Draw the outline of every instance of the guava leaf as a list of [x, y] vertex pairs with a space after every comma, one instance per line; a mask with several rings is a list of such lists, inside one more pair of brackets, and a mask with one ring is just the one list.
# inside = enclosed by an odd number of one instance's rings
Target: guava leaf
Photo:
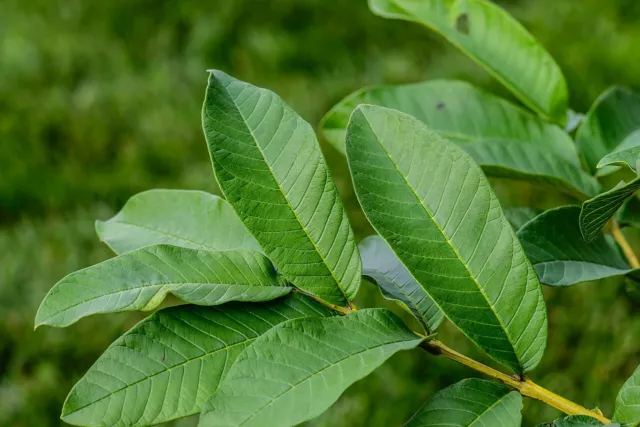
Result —
[[73, 388], [64, 405], [61, 419], [70, 424], [88, 426], [122, 425], [131, 426], [147, 426], [198, 413], [205, 402], [213, 395], [221, 380], [241, 351], [274, 326], [291, 319], [306, 317], [324, 317], [332, 315], [331, 311], [298, 293], [279, 300], [263, 304], [232, 303], [217, 307], [178, 306], [158, 311], [138, 324], [112, 344]]
[[407, 328], [397, 316], [385, 309], [364, 309], [342, 317], [319, 319], [297, 319], [283, 323], [261, 336], [238, 357], [213, 397], [203, 409], [199, 427], [217, 426], [272, 427], [296, 425], [319, 415], [331, 406], [348, 386], [369, 374], [396, 352], [414, 348], [425, 339], [417, 336]]
[[325, 301], [343, 306], [356, 295], [361, 278], [361, 262], [354, 236], [337, 190], [325, 163], [312, 128], [274, 93], [235, 79], [220, 71], [211, 71], [203, 109], [203, 125], [216, 177], [222, 192], [280, 272], [297, 287]]
[[450, 320], [488, 355], [519, 373], [533, 369], [539, 361], [546, 345], [547, 325], [545, 304], [538, 279], [500, 205], [481, 169], [460, 147], [446, 140], [413, 117], [397, 111], [375, 106], [360, 106], [353, 114], [347, 133], [347, 156], [357, 196], [367, 217], [380, 236], [389, 244], [400, 260]]
[[623, 385], [617, 397], [616, 402], [613, 420], [622, 424], [635, 426], [640, 424], [640, 367], [638, 367], [629, 379]]
[[45, 325], [64, 327], [92, 314], [139, 310], [146, 311], [156, 308], [169, 293], [188, 303], [200, 305], [217, 305], [232, 301], [258, 302], [271, 300], [289, 293], [292, 289], [276, 271], [265, 256], [253, 251], [201, 251], [165, 245], [156, 245], [130, 252], [70, 274], [55, 285], [44, 299], [36, 315], [36, 326]]

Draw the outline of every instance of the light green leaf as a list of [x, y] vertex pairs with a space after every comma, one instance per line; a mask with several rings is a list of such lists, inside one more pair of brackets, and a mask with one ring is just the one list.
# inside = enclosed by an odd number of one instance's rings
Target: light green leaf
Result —
[[616, 401], [615, 410], [613, 420], [620, 423], [635, 426], [640, 425], [640, 367], [638, 367], [629, 379], [624, 384], [619, 392]]
[[516, 231], [523, 227], [525, 224], [543, 212], [538, 209], [527, 207], [504, 207], [503, 210], [506, 217], [509, 222]]
[[554, 151], [576, 166], [580, 166], [575, 145], [568, 135], [556, 126], [545, 122], [519, 107], [501, 98], [481, 90], [466, 82], [450, 80], [433, 80], [414, 84], [366, 88], [353, 93], [336, 105], [323, 119], [320, 126], [323, 137], [337, 149], [344, 154], [346, 129], [353, 110], [360, 104], [368, 104], [381, 106], [398, 110], [416, 117], [441, 135], [454, 142], [462, 144], [492, 139], [506, 139], [531, 143]]
[[344, 305], [356, 295], [361, 278], [361, 262], [354, 236], [335, 185], [326, 166], [311, 126], [305, 122], [274, 93], [237, 80], [219, 71], [211, 71], [203, 111], [203, 125], [217, 179], [221, 189], [244, 223], [253, 234], [282, 274], [297, 287], [332, 304]]
[[300, 295], [294, 295], [261, 305], [232, 303], [219, 307], [180, 306], [159, 311], [141, 322], [111, 345], [70, 392], [63, 409], [62, 418], [67, 423], [85, 426], [147, 426], [198, 413], [203, 405], [214, 393], [220, 381], [241, 351], [274, 326], [290, 319], [305, 317], [322, 317], [332, 315], [330, 311]]
[[421, 284], [447, 317], [490, 356], [520, 373], [534, 368], [542, 356], [546, 343], [547, 324], [545, 305], [537, 277], [481, 170], [462, 149], [431, 131], [420, 121], [406, 114], [380, 107], [361, 106], [353, 114], [347, 137], [347, 155], [357, 196], [367, 217], [380, 236], [384, 238], [415, 279]]
[[582, 170], [576, 163], [561, 156], [552, 148], [527, 142], [508, 140], [487, 140], [461, 146], [480, 165], [487, 176], [508, 178], [536, 182], [583, 200], [598, 194], [601, 188], [597, 180]]
[[261, 336], [239, 356], [212, 399], [203, 408], [199, 427], [219, 426], [270, 427], [293, 426], [319, 415], [335, 402], [347, 387], [369, 374], [396, 352], [413, 348], [424, 341], [405, 326], [399, 318], [387, 309], [364, 309], [340, 318], [312, 319], [298, 319], [283, 323]]
[[227, 203], [217, 196], [200, 191], [155, 189], [143, 192], [131, 197], [117, 215], [107, 221], [96, 221], [96, 229], [101, 240], [119, 254], [139, 249], [146, 246], [158, 244], [168, 244], [187, 248], [209, 250], [248, 249], [258, 251], [263, 251]]
[[156, 308], [169, 293], [188, 303], [203, 305], [216, 305], [231, 301], [245, 301], [256, 302], [270, 300], [289, 293], [292, 289], [276, 272], [267, 258], [257, 252], [247, 251], [201, 251], [165, 245], [157, 245], [127, 253], [88, 268], [72, 273], [64, 278], [51, 289], [43, 301], [36, 315], [36, 325], [67, 326], [86, 316], [101, 313], [139, 310], [146, 311]]
[[[592, 173], [596, 174], [596, 169], [600, 159], [615, 151], [630, 135], [640, 129], [640, 95], [619, 87], [612, 87], [606, 91], [596, 100], [580, 126], [576, 135], [576, 142], [586, 161]], [[612, 169], [603, 169], [604, 173]]]
[[406, 269], [386, 242], [380, 236], [369, 236], [362, 241], [359, 246], [363, 268], [363, 275], [372, 279], [379, 287], [384, 297], [399, 302], [411, 312], [425, 328], [428, 334], [436, 330], [443, 319], [443, 314], [424, 289], [411, 275]]
[[567, 286], [587, 281], [597, 280], [608, 277], [626, 274], [632, 270], [621, 255], [619, 250], [610, 238], [600, 233], [592, 243], [587, 243], [582, 237], [579, 225], [580, 208], [576, 206], [565, 206], [549, 210], [540, 215], [520, 229], [517, 234], [528, 257], [535, 269], [541, 282], [551, 286]]
[[638, 172], [638, 164], [640, 160], [640, 130], [638, 130], [625, 139], [615, 151], [607, 155], [600, 160], [597, 166], [598, 169], [604, 168], [608, 165], [623, 166], [629, 167], [633, 172]]
[[566, 120], [568, 91], [564, 77], [559, 67], [540, 43], [521, 25], [503, 9], [491, 2], [484, 0], [369, 0], [370, 9], [376, 14], [387, 18], [407, 20], [421, 24], [441, 34], [451, 43], [484, 68], [510, 90], [525, 104], [541, 115], [563, 124]]
[[582, 206], [582, 210], [580, 214], [580, 228], [584, 239], [588, 242], [594, 241], [600, 233], [602, 229], [611, 218], [615, 216], [620, 207], [640, 188], [640, 175], [638, 177], [626, 183], [622, 181], [612, 189], [600, 194], [595, 197], [584, 202]]
[[[571, 415], [554, 421], [549, 423], [544, 423], [537, 426], [540, 427], [583, 427], [602, 426], [606, 425], [595, 418], [584, 415]], [[620, 425], [616, 423], [612, 424], [607, 424], [607, 426], [614, 427], [620, 427]]]
[[406, 423], [404, 427], [437, 427], [446, 426], [455, 427], [484, 426], [520, 427], [521, 423], [522, 396], [517, 392], [504, 385], [489, 381], [477, 379], [466, 379], [440, 391], [431, 397], [413, 417]]

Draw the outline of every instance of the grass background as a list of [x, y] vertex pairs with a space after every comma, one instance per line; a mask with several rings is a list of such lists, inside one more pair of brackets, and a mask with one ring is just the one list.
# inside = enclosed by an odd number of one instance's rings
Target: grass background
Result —
[[[62, 403], [69, 389], [110, 343], [142, 317], [138, 314], [95, 316], [64, 330], [46, 328], [33, 332], [33, 318], [38, 304], [50, 287], [65, 274], [112, 256], [94, 237], [93, 219], [107, 219], [134, 193], [151, 188], [194, 188], [216, 192], [200, 124], [200, 110], [206, 83], [206, 69], [219, 68], [239, 78], [276, 91], [314, 126], [331, 105], [353, 90], [369, 84], [410, 82], [442, 77], [464, 79], [510, 99], [496, 82], [439, 37], [418, 26], [374, 17], [363, 1], [287, 0], [148, 1], [4, 0], [0, 4], [0, 426], [57, 426]], [[542, 363], [531, 375], [534, 380], [569, 398], [611, 414], [617, 390], [640, 362], [640, 303], [628, 295], [621, 280], [609, 280], [562, 289], [546, 289], [550, 326], [548, 350]], [[537, 36], [561, 65], [569, 82], [572, 109], [584, 112], [602, 90], [615, 83], [640, 90], [640, 3], [635, 0], [511, 0], [499, 2]], [[370, 377], [352, 386], [330, 411], [310, 424], [318, 426], [399, 426], [435, 391], [474, 373], [465, 368], [418, 351], [397, 355]], [[350, 190], [342, 158], [323, 146], [360, 238], [369, 232]], [[498, 182], [500, 196], [508, 203], [516, 195], [544, 206], [554, 197], [522, 184]], [[560, 415], [542, 404], [525, 402], [525, 427]], [[450, 324], [441, 330], [441, 338], [455, 348], [485, 360]], [[364, 284], [361, 305], [381, 303], [376, 291]], [[172, 424], [193, 426], [193, 418]]]

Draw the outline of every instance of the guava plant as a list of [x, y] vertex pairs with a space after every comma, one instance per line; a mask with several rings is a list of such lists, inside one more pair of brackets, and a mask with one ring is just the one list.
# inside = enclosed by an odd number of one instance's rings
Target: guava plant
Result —
[[[640, 96], [618, 88], [608, 90], [585, 116], [568, 111], [567, 86], [558, 66], [540, 44], [506, 12], [485, 0], [370, 0], [371, 10], [382, 16], [420, 23], [440, 33], [503, 83], [526, 107], [521, 107], [459, 81], [438, 80], [410, 85], [368, 88], [350, 95], [329, 112], [319, 128], [325, 139], [346, 156], [359, 204], [377, 234], [357, 242], [311, 126], [273, 93], [213, 70], [210, 75], [201, 118], [217, 183], [225, 199], [199, 191], [151, 190], [132, 197], [115, 217], [97, 224], [98, 235], [118, 256], [66, 276], [49, 291], [36, 316], [36, 325], [64, 327], [92, 314], [157, 309], [170, 293], [183, 304], [159, 309], [113, 343], [68, 394], [61, 418], [71, 424], [87, 426], [144, 426], [200, 413], [200, 426], [292, 426], [315, 417], [331, 406], [348, 386], [369, 374], [396, 352], [421, 349], [456, 361], [487, 377], [466, 379], [433, 395], [405, 425], [410, 426], [520, 426], [522, 396], [546, 402], [569, 416], [548, 424], [561, 427], [611, 424], [609, 416], [580, 406], [536, 384], [528, 376], [543, 357], [547, 338], [547, 313], [540, 285], [565, 286], [625, 274], [632, 283], [640, 266], [619, 225], [637, 226], [640, 210], [633, 195], [640, 185], [636, 172], [640, 148]], [[502, 207], [486, 177], [506, 177], [557, 190], [579, 203], [538, 212], [535, 206]], [[421, 330], [412, 330], [388, 308], [357, 308], [353, 302], [363, 278], [377, 285], [385, 297], [395, 301], [418, 320]], [[448, 347], [435, 333], [445, 317], [505, 370], [493, 369]], [[640, 369], [621, 388], [612, 419], [618, 425], [640, 425]], [[632, 176], [609, 190], [605, 188], [610, 176]]]

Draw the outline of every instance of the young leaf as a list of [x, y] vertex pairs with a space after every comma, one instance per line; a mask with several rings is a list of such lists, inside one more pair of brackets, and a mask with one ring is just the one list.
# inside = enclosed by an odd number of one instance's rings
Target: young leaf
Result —
[[587, 242], [591, 242], [596, 239], [602, 229], [611, 218], [615, 216], [618, 210], [636, 191], [640, 189], [640, 176], [626, 183], [622, 181], [614, 188], [584, 202], [582, 208], [580, 215], [580, 229], [584, 238]]
[[64, 278], [51, 289], [43, 301], [36, 315], [36, 326], [47, 325], [62, 327], [67, 326], [86, 316], [99, 313], [140, 310], [147, 311], [156, 308], [169, 293], [188, 303], [203, 305], [217, 305], [231, 301], [245, 301], [254, 302], [271, 300], [289, 293], [292, 289], [276, 272], [267, 258], [257, 252], [247, 251], [203, 251], [163, 245], [157, 245], [127, 253], [88, 268], [72, 273]]
[[547, 324], [545, 306], [538, 280], [482, 171], [462, 149], [431, 131], [420, 121], [406, 114], [380, 107], [361, 106], [353, 114], [347, 133], [347, 156], [357, 196], [366, 215], [380, 236], [384, 238], [415, 279], [420, 283], [448, 318], [491, 357], [519, 373], [533, 369], [540, 360], [546, 344]]
[[566, 122], [568, 90], [565, 80], [559, 67], [540, 43], [520, 24], [500, 7], [487, 0], [446, 1], [438, 0], [369, 0], [370, 9], [376, 14], [387, 18], [407, 20], [424, 25], [444, 36], [447, 40], [484, 68], [510, 90], [525, 104], [541, 115], [561, 123]]
[[274, 93], [237, 80], [219, 71], [211, 71], [203, 111], [203, 124], [216, 177], [223, 193], [282, 274], [298, 288], [333, 304], [344, 305], [355, 296], [361, 279], [361, 265], [356, 243], [339, 195], [324, 161], [311, 126], [305, 122]]
[[302, 296], [295, 295], [261, 305], [232, 303], [217, 308], [188, 306], [175, 307], [159, 311], [141, 322], [113, 343], [73, 388], [64, 405], [62, 419], [67, 423], [86, 426], [120, 425], [141, 426], [155, 424], [198, 413], [203, 405], [214, 393], [223, 377], [242, 350], [274, 326], [287, 320], [304, 317], [324, 317], [332, 315], [330, 311]]
[[530, 221], [537, 216], [543, 212], [538, 209], [527, 207], [504, 207], [503, 209], [505, 216], [509, 222], [516, 231], [523, 227], [526, 223]]
[[466, 379], [446, 388], [433, 395], [403, 427], [434, 427], [449, 426], [453, 427], [484, 426], [519, 427], [521, 423], [522, 396], [517, 392], [504, 385], [489, 381], [477, 379]]
[[619, 392], [616, 401], [615, 410], [613, 420], [620, 423], [633, 426], [640, 425], [640, 365], [628, 380], [624, 384]]
[[[585, 415], [572, 415], [553, 421], [554, 422], [540, 424], [536, 427], [585, 427], [602, 426], [606, 425], [595, 418], [590, 417]], [[620, 425], [616, 423], [611, 424], [607, 424], [607, 426], [612, 427], [620, 427]]]
[[597, 280], [608, 277], [626, 274], [632, 270], [621, 255], [614, 242], [607, 236], [599, 233], [592, 243], [587, 243], [582, 237], [579, 225], [580, 208], [576, 206], [564, 206], [546, 211], [522, 227], [517, 234], [528, 257], [535, 269], [541, 282], [551, 286], [567, 286], [587, 281]]
[[481, 90], [466, 82], [450, 80], [433, 80], [413, 84], [365, 88], [353, 93], [341, 101], [328, 112], [321, 122], [320, 127], [323, 137], [338, 150], [344, 154], [346, 130], [350, 116], [359, 104], [370, 104], [395, 109], [416, 117], [442, 136], [454, 142], [462, 144], [492, 139], [505, 139], [526, 142], [553, 150], [578, 167], [580, 166], [576, 148], [570, 137], [557, 126], [547, 123], [519, 107], [501, 98]]
[[96, 221], [96, 229], [100, 239], [116, 252], [120, 254], [156, 244], [166, 244], [194, 249], [211, 250], [247, 249], [261, 252], [262, 250], [227, 203], [217, 196], [200, 191], [155, 189], [137, 194], [130, 198], [119, 213], [107, 221]]
[[[595, 102], [586, 116], [576, 135], [576, 142], [586, 161], [592, 173], [595, 174], [599, 161], [605, 156], [623, 147], [622, 143], [632, 134], [640, 129], [640, 95], [619, 87], [613, 87], [604, 92]], [[604, 169], [605, 174], [608, 169]]]
[[384, 297], [388, 299], [398, 301], [412, 313], [423, 326], [428, 333], [435, 331], [443, 319], [443, 313], [428, 295], [422, 286], [420, 286], [406, 269], [386, 242], [380, 236], [369, 236], [360, 243], [359, 248], [362, 259], [363, 275], [372, 279], [379, 287]]
[[341, 318], [313, 319], [298, 319], [283, 323], [261, 336], [239, 356], [212, 399], [204, 406], [199, 427], [220, 426], [269, 427], [292, 426], [318, 416], [334, 403], [347, 387], [370, 373], [396, 352], [416, 347], [424, 339], [415, 335], [390, 311], [383, 309], [364, 309]]
[[561, 191], [576, 198], [584, 200], [599, 193], [601, 188], [597, 180], [583, 171], [579, 165], [572, 160], [561, 156], [552, 148], [527, 142], [508, 140], [487, 140], [469, 144], [465, 144], [461, 147], [480, 165], [487, 176], [517, 179], [539, 183]]

